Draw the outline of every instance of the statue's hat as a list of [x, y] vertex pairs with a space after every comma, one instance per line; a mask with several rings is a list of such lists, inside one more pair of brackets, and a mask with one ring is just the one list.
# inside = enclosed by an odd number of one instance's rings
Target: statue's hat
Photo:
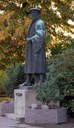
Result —
[[31, 8], [30, 10], [30, 14], [32, 11], [36, 11], [40, 12], [42, 11], [38, 8]]

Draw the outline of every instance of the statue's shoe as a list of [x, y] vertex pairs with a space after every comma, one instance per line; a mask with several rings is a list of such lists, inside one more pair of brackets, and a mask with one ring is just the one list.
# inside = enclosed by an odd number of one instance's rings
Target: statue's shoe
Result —
[[44, 82], [40, 81], [39, 82], [34, 84], [36, 86], [42, 86], [42, 83]]
[[19, 89], [27, 89], [32, 88], [32, 84], [28, 82], [25, 82], [19, 85]]

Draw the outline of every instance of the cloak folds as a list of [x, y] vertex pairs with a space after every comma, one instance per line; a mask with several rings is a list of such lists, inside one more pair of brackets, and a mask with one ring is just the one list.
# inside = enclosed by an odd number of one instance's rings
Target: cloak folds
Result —
[[45, 40], [46, 34], [45, 30], [44, 23], [40, 18], [36, 18], [38, 19], [33, 20], [28, 30], [27, 37], [31, 38], [30, 39], [30, 41], [28, 42], [26, 42], [26, 60], [25, 69], [25, 73], [27, 74], [31, 73], [29, 74], [40, 73], [45, 73], [46, 71], [46, 63], [45, 48]]

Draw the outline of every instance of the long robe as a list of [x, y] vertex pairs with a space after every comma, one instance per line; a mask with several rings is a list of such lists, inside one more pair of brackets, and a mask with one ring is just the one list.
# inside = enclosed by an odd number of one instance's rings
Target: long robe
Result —
[[37, 19], [33, 20], [28, 30], [27, 37], [28, 37], [32, 40], [30, 42], [26, 42], [26, 57], [25, 72], [26, 74], [45, 73], [46, 71], [46, 63], [45, 48], [45, 39], [46, 35], [44, 23], [40, 18], [35, 18]]

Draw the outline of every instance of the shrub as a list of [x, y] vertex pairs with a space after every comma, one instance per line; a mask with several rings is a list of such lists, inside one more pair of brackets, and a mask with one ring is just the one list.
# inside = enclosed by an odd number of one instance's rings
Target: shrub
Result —
[[[64, 93], [68, 91], [70, 92], [69, 96], [73, 90], [74, 92], [74, 50], [72, 49], [66, 49], [68, 50], [61, 52], [63, 53], [58, 55], [54, 57], [53, 57], [49, 60], [48, 61], [48, 73], [49, 71], [48, 76], [48, 80], [49, 78], [52, 82], [53, 79], [53, 83], [58, 86], [60, 91], [60, 95], [61, 95], [65, 96], [66, 94]], [[72, 95], [74, 95], [73, 93]]]
[[24, 74], [24, 65], [19, 64], [15, 64], [15, 66], [13, 65], [9, 67], [6, 71], [8, 76], [8, 78], [5, 82], [4, 85], [6, 96], [10, 97], [14, 97], [13, 96], [14, 89], [18, 88], [18, 85], [24, 82], [25, 79]]
[[0, 96], [4, 95], [5, 91], [4, 93], [4, 82], [7, 78], [7, 75], [5, 71], [1, 70], [0, 71]]
[[[43, 83], [42, 86], [37, 86], [35, 88], [37, 92], [37, 97], [35, 97], [43, 103], [43, 104], [47, 104], [50, 103], [50, 101], [53, 101], [56, 102], [58, 100], [58, 96], [56, 95], [58, 91], [58, 87], [55, 86], [54, 84], [52, 85], [52, 83], [50, 83], [50, 81], [47, 81]], [[53, 82], [51, 81], [51, 82]]]
[[[47, 60], [48, 65], [47, 80], [43, 83], [42, 87], [38, 88], [37, 89], [37, 98], [42, 101], [45, 100], [46, 102], [50, 102], [50, 100], [59, 100], [63, 101], [65, 96], [66, 96], [66, 94], [68, 91], [70, 96], [72, 95], [74, 98], [74, 49], [68, 49], [62, 52], [62, 53], [52, 57], [51, 58]], [[56, 95], [57, 91], [58, 88], [59, 90], [59, 96]]]
[[51, 45], [50, 50], [51, 48], [51, 54], [54, 55], [62, 53], [62, 51], [67, 50], [69, 48], [74, 48], [74, 41], [73, 40], [68, 42], [62, 43], [57, 43], [59, 44], [56, 43], [55, 45]]

